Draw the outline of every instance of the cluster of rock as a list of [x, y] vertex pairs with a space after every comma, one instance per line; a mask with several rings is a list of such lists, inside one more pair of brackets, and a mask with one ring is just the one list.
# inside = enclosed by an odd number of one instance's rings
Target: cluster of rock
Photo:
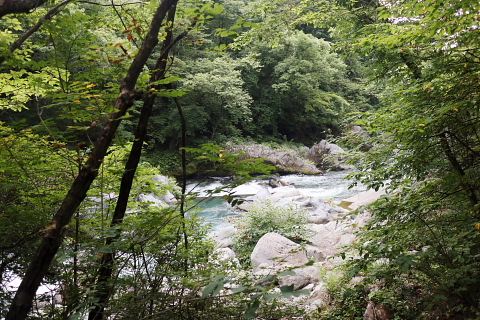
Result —
[[339, 170], [350, 169], [353, 167], [344, 163], [346, 159], [345, 152], [342, 148], [335, 144], [329, 143], [324, 139], [320, 142], [310, 148], [304, 147], [297, 149], [288, 148], [274, 149], [264, 145], [252, 143], [241, 145], [235, 145], [231, 143], [227, 143], [226, 150], [230, 153], [244, 153], [241, 159], [264, 158], [266, 163], [276, 166], [278, 172], [309, 174], [318, 174], [325, 170]]
[[[269, 180], [266, 187], [253, 196], [248, 197], [238, 208], [247, 211], [249, 206], [258, 201], [272, 200], [278, 206], [292, 205], [307, 209], [309, 213], [308, 227], [312, 232], [305, 244], [300, 245], [275, 232], [270, 232], [262, 236], [257, 243], [251, 255], [252, 274], [259, 279], [268, 275], [277, 274], [283, 271], [293, 269], [296, 275], [286, 275], [279, 277], [278, 286], [293, 286], [294, 290], [309, 289], [311, 295], [294, 298], [292, 302], [302, 304], [307, 311], [325, 307], [332, 301], [321, 275], [333, 269], [341, 260], [338, 256], [342, 247], [357, 241], [354, 233], [355, 229], [364, 225], [369, 218], [368, 213], [358, 213], [354, 218], [348, 213], [377, 199], [384, 192], [365, 191], [341, 202], [341, 206], [326, 202], [321, 199], [305, 196], [291, 184], [284, 182], [279, 176]], [[305, 174], [317, 174], [326, 169], [338, 170], [353, 169], [344, 163], [347, 159], [343, 148], [324, 140], [310, 148], [275, 150], [259, 144], [249, 144], [235, 146], [231, 144], [227, 146], [227, 151], [233, 153], [244, 152], [243, 158], [265, 158], [266, 162], [276, 166], [279, 172], [291, 172]], [[217, 259], [238, 267], [240, 264], [233, 249], [233, 237], [236, 231], [235, 227], [228, 226], [215, 233]], [[172, 205], [177, 201], [172, 193], [164, 187], [172, 184], [163, 176], [155, 176], [154, 180], [162, 190], [161, 195], [149, 194], [140, 194], [136, 200], [149, 202], [162, 207]], [[364, 319], [388, 319], [388, 310], [383, 306], [376, 306], [369, 302]], [[365, 140], [365, 134], [361, 129], [351, 132]]]
[[[305, 245], [300, 245], [275, 232], [266, 233], [257, 243], [251, 255], [252, 274], [260, 278], [272, 274], [277, 274], [282, 271], [293, 268], [296, 275], [281, 276], [278, 286], [293, 285], [295, 290], [304, 289], [310, 289], [310, 295], [297, 302], [303, 304], [307, 310], [312, 310], [329, 304], [330, 298], [325, 284], [322, 280], [321, 274], [332, 269], [342, 260], [335, 255], [339, 254], [342, 246], [353, 243], [356, 239], [354, 229], [365, 224], [368, 219], [368, 213], [358, 213], [355, 218], [346, 214], [350, 211], [317, 198], [307, 197], [291, 186], [281, 186], [272, 190], [263, 189], [255, 195], [247, 198], [240, 208], [247, 211], [252, 202], [266, 200], [275, 201], [278, 206], [293, 205], [309, 209], [310, 218], [307, 227], [313, 232]], [[217, 249], [221, 254], [221, 259], [231, 259], [239, 263], [232, 248], [233, 242], [232, 237], [236, 230], [232, 225], [217, 232], [214, 237], [217, 243]], [[352, 208], [374, 201], [383, 193], [369, 191], [345, 200]], [[313, 265], [306, 265], [308, 261], [314, 261]]]
[[357, 146], [360, 151], [362, 151], [366, 152], [372, 149], [373, 147], [369, 140], [369, 136], [368, 132], [364, 131], [362, 127], [354, 125], [350, 127], [350, 129], [347, 133], [347, 137], [350, 143]]
[[326, 140], [322, 140], [321, 142], [311, 147], [306, 155], [306, 159], [307, 159], [315, 163], [316, 167], [333, 170], [348, 170], [354, 168], [352, 165], [344, 164], [347, 159], [345, 150], [335, 144], [327, 142]]
[[152, 178], [157, 186], [158, 192], [154, 193], [143, 194], [143, 193], [139, 194], [136, 198], [137, 201], [144, 202], [148, 202], [153, 204], [161, 208], [164, 208], [176, 203], [178, 202], [174, 194], [167, 188], [171, 187], [172, 183], [166, 176], [160, 175], [156, 175]]

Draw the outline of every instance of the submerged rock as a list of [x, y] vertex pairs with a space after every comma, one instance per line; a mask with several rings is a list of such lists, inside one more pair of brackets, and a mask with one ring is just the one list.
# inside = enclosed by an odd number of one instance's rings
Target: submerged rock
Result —
[[270, 179], [268, 185], [273, 188], [275, 188], [289, 186], [290, 184], [278, 178], [272, 178], [274, 179]]

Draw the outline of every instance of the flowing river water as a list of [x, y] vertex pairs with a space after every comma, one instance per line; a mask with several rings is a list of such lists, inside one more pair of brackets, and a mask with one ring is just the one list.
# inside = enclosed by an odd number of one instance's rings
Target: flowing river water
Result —
[[[293, 185], [285, 188], [295, 188], [299, 190], [302, 195], [318, 198], [329, 201], [339, 201], [345, 199], [365, 190], [366, 189], [362, 184], [349, 189], [351, 182], [344, 178], [352, 171], [331, 171], [321, 175], [302, 175], [292, 174], [278, 177], [283, 181]], [[188, 184], [187, 189], [198, 193], [198, 196], [201, 200], [199, 204], [200, 209], [199, 216], [204, 218], [206, 223], [210, 223], [215, 231], [229, 225], [228, 219], [240, 215], [241, 211], [233, 207], [222, 198], [223, 193], [205, 199], [208, 195], [208, 190], [212, 190], [225, 185], [223, 178], [213, 178], [200, 183], [197, 181], [192, 181]], [[234, 195], [243, 198], [255, 194], [260, 190], [267, 187], [268, 179], [255, 180], [233, 189]], [[271, 191], [272, 188], [268, 187]]]

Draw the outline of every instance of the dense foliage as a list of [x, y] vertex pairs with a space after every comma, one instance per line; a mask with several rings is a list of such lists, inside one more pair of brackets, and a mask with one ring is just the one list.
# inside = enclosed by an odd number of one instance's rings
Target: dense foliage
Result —
[[241, 217], [233, 219], [232, 223], [238, 230], [234, 237], [234, 249], [237, 253], [239, 259], [245, 264], [249, 264], [250, 256], [259, 239], [264, 235], [270, 232], [275, 232], [293, 241], [298, 242], [304, 241], [311, 235], [311, 231], [305, 226], [308, 220], [308, 214], [306, 210], [292, 206], [280, 206], [267, 200], [252, 205], [248, 207], [248, 212], [244, 213]]
[[480, 8], [477, 1], [446, 2], [428, 1], [406, 1], [392, 6], [380, 7], [373, 23], [369, 23], [354, 32], [355, 46], [360, 52], [369, 55], [378, 80], [388, 82], [383, 108], [375, 112], [363, 114], [358, 122], [370, 132], [373, 149], [357, 158], [360, 172], [354, 175], [372, 188], [386, 188], [389, 194], [372, 206], [372, 221], [360, 234], [360, 241], [354, 248], [361, 258], [350, 261], [350, 275], [362, 274], [370, 281], [380, 281], [379, 291], [370, 293], [369, 299], [389, 305], [395, 311], [395, 317], [403, 319], [477, 319], [480, 311], [478, 288], [480, 267], [479, 194], [478, 81], [479, 77], [478, 16]]
[[[350, 158], [359, 170], [353, 176], [373, 189], [386, 188], [388, 194], [369, 208], [372, 218], [346, 256], [345, 280], [359, 275], [356, 282], [330, 284], [334, 300], [330, 307], [311, 316], [323, 319], [361, 318], [367, 301], [388, 307], [397, 319], [474, 319], [480, 317], [480, 217], [479, 126], [480, 6], [478, 1], [339, 1], [233, 0], [211, 1], [56, 1], [4, 0], [0, 8], [0, 317], [23, 319], [34, 302], [30, 319], [170, 318], [179, 319], [254, 317], [265, 291], [241, 275], [235, 279], [246, 282], [243, 290], [215, 297], [232, 278], [221, 276], [235, 267], [209, 261], [215, 246], [207, 238], [208, 231], [189, 209], [186, 190], [170, 182], [159, 185], [151, 179], [167, 170], [185, 178], [208, 160], [207, 170], [220, 167], [247, 180], [251, 172], [264, 173], [268, 168], [255, 161], [236, 162], [237, 155], [226, 155], [221, 148], [207, 143], [202, 149], [185, 149], [205, 143], [248, 140], [312, 144], [332, 135], [338, 136], [354, 122], [367, 131]], [[236, 244], [246, 255], [263, 232], [280, 231], [292, 239], [302, 238], [306, 231], [296, 228], [305, 218], [293, 210], [268, 206], [255, 208], [236, 224], [241, 227]], [[141, 194], [164, 195], [168, 189], [180, 200], [178, 205], [164, 206], [138, 201]], [[266, 319], [301, 316], [296, 309], [288, 316], [280, 304], [273, 303], [258, 311]], [[34, 296], [39, 283], [48, 285], [49, 291]], [[13, 287], [23, 277], [17, 297]], [[213, 289], [202, 297], [197, 294], [205, 288]]]

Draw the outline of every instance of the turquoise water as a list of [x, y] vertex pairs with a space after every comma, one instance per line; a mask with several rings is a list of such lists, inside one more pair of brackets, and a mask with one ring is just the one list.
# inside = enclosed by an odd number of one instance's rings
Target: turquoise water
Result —
[[[281, 189], [290, 190], [294, 188], [298, 189], [302, 195], [309, 196], [326, 200], [342, 200], [360, 192], [365, 190], [365, 187], [361, 185], [351, 189], [347, 189], [351, 183], [344, 178], [351, 172], [347, 171], [332, 171], [323, 175], [309, 176], [292, 174], [279, 177], [282, 180], [294, 185], [290, 187], [274, 188], [276, 189], [269, 188], [270, 191], [281, 191]], [[242, 214], [240, 210], [234, 208], [222, 198], [221, 193], [220, 196], [216, 196], [201, 200], [199, 206], [201, 209], [198, 215], [204, 218], [206, 222], [211, 224], [215, 231], [230, 224], [227, 220]], [[253, 195], [263, 188], [267, 188], [266, 184], [269, 180], [257, 180], [241, 186], [230, 191], [240, 198], [250, 195]], [[188, 190], [194, 189], [199, 195], [203, 197], [207, 196], [207, 191], [223, 186], [221, 178], [215, 178], [197, 185], [193, 180], [186, 189]]]
[[221, 197], [217, 196], [202, 200], [199, 204], [201, 210], [198, 214], [198, 216], [204, 218], [206, 223], [210, 223], [215, 230], [217, 230], [229, 225], [230, 224], [229, 219], [241, 215], [241, 211], [232, 207], [228, 202]]

